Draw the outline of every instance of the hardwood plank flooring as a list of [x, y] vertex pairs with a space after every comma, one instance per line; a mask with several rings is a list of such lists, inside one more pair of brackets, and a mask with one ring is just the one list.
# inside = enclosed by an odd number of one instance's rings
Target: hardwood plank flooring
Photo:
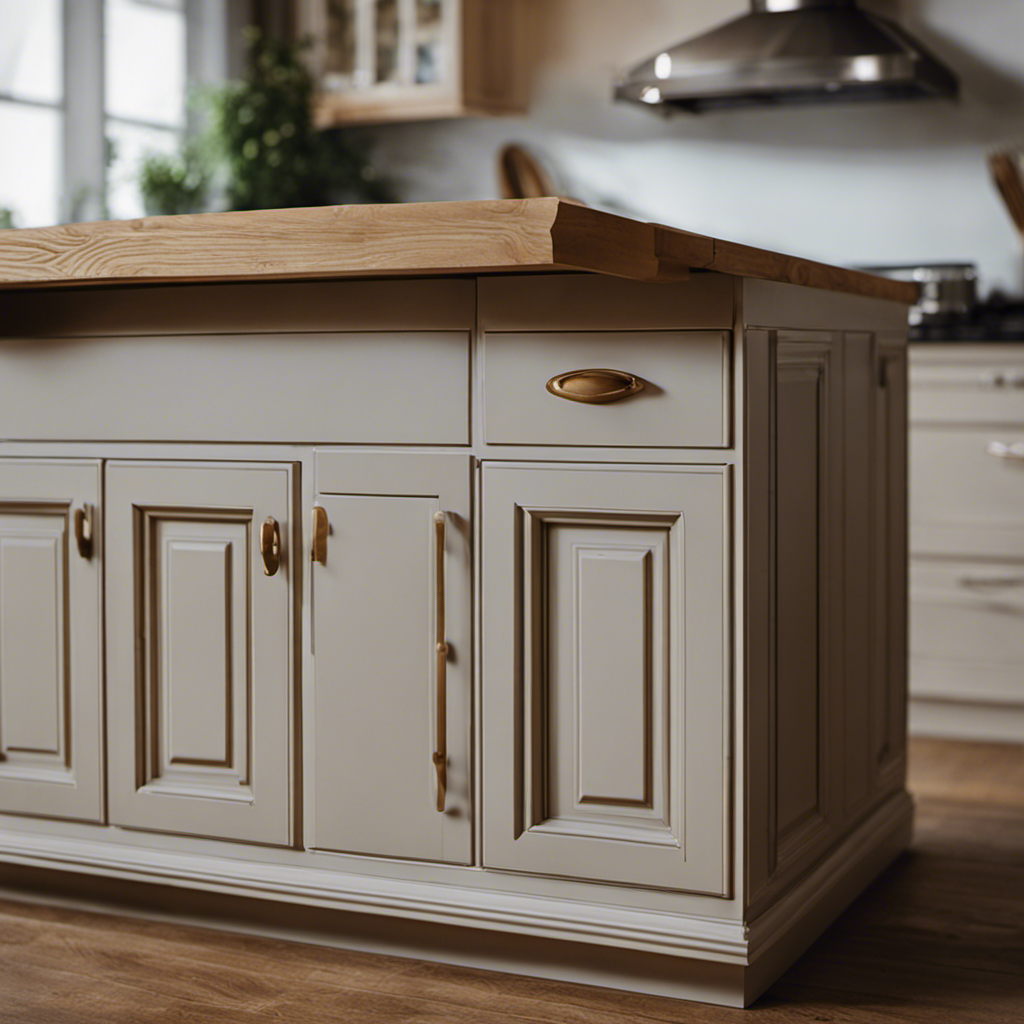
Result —
[[911, 788], [919, 800], [914, 848], [887, 871], [753, 1008], [744, 1011], [254, 937], [187, 926], [0, 900], [0, 1024], [262, 1024], [268, 1022], [371, 1024], [466, 1024], [477, 1021], [492, 1024], [727, 1024], [731, 1022], [867, 1024], [973, 1024], [1024, 1023], [1024, 747], [915, 740], [911, 748]]

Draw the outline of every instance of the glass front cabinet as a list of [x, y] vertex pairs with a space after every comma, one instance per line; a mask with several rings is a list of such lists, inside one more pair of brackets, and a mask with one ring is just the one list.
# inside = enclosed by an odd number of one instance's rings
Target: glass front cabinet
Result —
[[525, 111], [524, 48], [527, 0], [301, 0], [299, 34], [314, 39], [313, 60], [320, 87], [316, 119], [322, 128], [358, 122], [370, 123], [520, 112]]

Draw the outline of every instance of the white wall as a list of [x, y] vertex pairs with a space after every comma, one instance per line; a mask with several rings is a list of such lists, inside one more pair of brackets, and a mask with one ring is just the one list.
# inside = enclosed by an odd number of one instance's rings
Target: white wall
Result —
[[565, 170], [566, 186], [588, 200], [595, 194], [652, 220], [842, 264], [968, 260], [980, 264], [983, 286], [1024, 293], [1023, 245], [989, 180], [984, 156], [1002, 144], [1024, 141], [1024, 1], [1013, 0], [866, 0], [865, 5], [904, 22], [962, 77], [963, 101], [775, 109], [661, 118], [649, 111], [611, 102], [611, 85], [618, 71], [668, 45], [745, 11], [747, 0], [532, 0], [538, 44], [533, 103], [527, 118], [449, 121], [375, 129], [381, 164], [399, 179], [407, 200], [482, 198], [499, 194], [494, 167], [496, 150], [506, 141], [517, 140], [541, 147]]

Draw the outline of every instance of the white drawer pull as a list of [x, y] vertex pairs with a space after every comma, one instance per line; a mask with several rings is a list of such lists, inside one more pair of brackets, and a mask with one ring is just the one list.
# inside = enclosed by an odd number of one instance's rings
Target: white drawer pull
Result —
[[1024, 576], [965, 576], [960, 578], [958, 582], [961, 587], [972, 589], [1004, 589], [1024, 586]]
[[1009, 444], [1003, 442], [995, 441], [988, 444], [986, 450], [989, 455], [1002, 459], [1019, 460], [1024, 461], [1024, 442], [1020, 442]]

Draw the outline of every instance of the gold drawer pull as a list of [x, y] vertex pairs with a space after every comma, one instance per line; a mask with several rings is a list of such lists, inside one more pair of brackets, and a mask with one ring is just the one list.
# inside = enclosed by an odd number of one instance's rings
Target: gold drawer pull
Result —
[[93, 542], [93, 507], [85, 503], [82, 508], [76, 509], [74, 513], [74, 525], [77, 548], [81, 557], [89, 560], [92, 556], [94, 547]]
[[327, 511], [323, 506], [318, 505], [313, 507], [312, 516], [312, 537], [311, 560], [316, 563], [327, 565], [327, 551], [329, 528], [329, 521]]
[[443, 511], [434, 515], [436, 566], [435, 570], [436, 600], [436, 747], [432, 759], [436, 772], [436, 810], [444, 813], [446, 802], [447, 757], [446, 736], [447, 729], [446, 716], [446, 674], [448, 654], [448, 645], [446, 639], [445, 572], [446, 521]]
[[264, 566], [265, 576], [274, 576], [278, 571], [280, 564], [280, 529], [276, 520], [272, 517], [268, 517], [262, 525], [260, 533], [260, 550]]
[[571, 371], [557, 375], [548, 381], [546, 387], [551, 394], [571, 401], [590, 404], [601, 404], [621, 400], [644, 390], [644, 382], [632, 374], [617, 370], [604, 368], [592, 368]]

